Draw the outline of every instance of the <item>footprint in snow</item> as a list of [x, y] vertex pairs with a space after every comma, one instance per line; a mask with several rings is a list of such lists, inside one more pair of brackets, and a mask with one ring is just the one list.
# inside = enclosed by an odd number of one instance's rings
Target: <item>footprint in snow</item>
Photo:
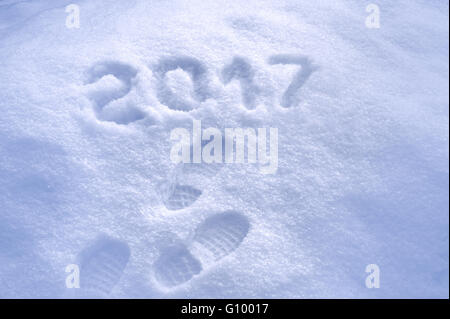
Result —
[[122, 241], [106, 236], [97, 239], [88, 247], [83, 250], [80, 254], [79, 260], [80, 274], [80, 289], [85, 296], [98, 297], [107, 297], [112, 290], [118, 283], [128, 263], [130, 256], [130, 250], [128, 244]]
[[227, 211], [209, 217], [202, 223], [198, 226], [192, 239], [185, 243], [179, 243], [163, 250], [159, 258], [154, 265], [154, 276], [157, 281], [164, 286], [170, 288], [180, 285], [189, 281], [195, 276], [200, 274], [204, 269], [208, 268], [221, 259], [227, 256], [237, 249], [247, 235], [250, 227], [250, 224], [247, 218], [239, 212], [231, 211]]

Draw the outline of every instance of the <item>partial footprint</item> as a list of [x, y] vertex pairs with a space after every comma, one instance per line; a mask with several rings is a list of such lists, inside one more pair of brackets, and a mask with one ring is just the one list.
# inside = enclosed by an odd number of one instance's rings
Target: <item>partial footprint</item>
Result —
[[94, 242], [93, 245], [87, 248], [81, 253], [80, 259], [80, 286], [84, 293], [93, 296], [107, 296], [119, 281], [130, 257], [130, 249], [126, 243], [116, 239], [108, 237], [101, 237]]
[[251, 65], [245, 58], [237, 56], [233, 58], [233, 61], [228, 65], [223, 68], [222, 73], [222, 79], [224, 84], [227, 84], [234, 79], [238, 80], [240, 83], [242, 94], [242, 100], [247, 109], [254, 109], [256, 106], [256, 99], [260, 91], [254, 82], [254, 71]]
[[155, 271], [155, 276], [156, 280], [165, 286], [170, 287], [179, 285], [191, 279], [195, 275], [200, 273], [202, 269], [200, 262], [195, 258], [183, 244], [180, 244], [167, 248], [154, 265]]
[[88, 95], [94, 104], [94, 111], [98, 119], [102, 121], [110, 121], [119, 124], [128, 124], [143, 119], [145, 116], [144, 112], [134, 105], [129, 100], [128, 102], [121, 100], [131, 91], [134, 80], [137, 74], [137, 70], [131, 66], [117, 61], [108, 61], [95, 64], [88, 72], [88, 78], [86, 84], [95, 85], [95, 89]]
[[[211, 188], [211, 183], [215, 183], [215, 176], [220, 172], [224, 165], [226, 152], [225, 151], [226, 137], [222, 136], [221, 146], [215, 145], [213, 150], [211, 146], [214, 139], [217, 143], [219, 137], [212, 135], [208, 137], [204, 132], [203, 134], [201, 144], [202, 153], [204, 154], [203, 160], [199, 163], [194, 163], [194, 148], [191, 142], [190, 147], [190, 163], [180, 163], [179, 165], [178, 180], [189, 180], [191, 184], [196, 185], [197, 188], [206, 190]], [[211, 163], [205, 161], [206, 157], [205, 154], [209, 155]]]
[[[162, 58], [159, 62], [153, 69], [154, 73], [158, 80], [158, 98], [162, 104], [167, 105], [170, 109], [182, 111], [189, 111], [195, 108], [197, 103], [205, 101], [210, 96], [208, 86], [207, 71], [205, 66], [198, 60], [194, 58], [185, 56], [173, 56], [175, 57]], [[189, 74], [190, 79], [192, 80], [194, 94], [193, 95], [194, 102], [176, 95], [167, 84], [166, 73], [179, 69], [180, 69]]]
[[185, 245], [181, 243], [164, 250], [154, 265], [155, 278], [158, 282], [167, 287], [173, 287], [187, 282], [204, 269], [211, 267], [214, 263], [228, 255], [238, 248], [248, 233], [250, 226], [248, 219], [240, 213], [233, 211], [228, 211], [207, 218], [196, 230], [192, 240]]
[[208, 218], [197, 228], [192, 245], [198, 257], [202, 262], [202, 264], [213, 262], [222, 258], [229, 254], [236, 249], [247, 235], [250, 226], [247, 218], [239, 213], [233, 211], [229, 211], [224, 213], [218, 214]]
[[166, 208], [170, 210], [177, 210], [185, 208], [191, 205], [199, 198], [202, 193], [201, 191], [191, 186], [187, 185], [183, 185], [175, 184], [172, 188], [164, 201]]

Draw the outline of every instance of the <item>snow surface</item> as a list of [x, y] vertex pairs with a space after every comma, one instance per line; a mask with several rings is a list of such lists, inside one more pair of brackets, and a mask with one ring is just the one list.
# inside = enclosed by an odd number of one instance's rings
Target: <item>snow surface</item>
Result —
[[[369, 29], [365, 25], [367, 3], [362, 1], [254, 0], [241, 1], [161, 0], [139, 1], [30, 1], [0, 0], [0, 298], [62, 297], [155, 298], [196, 297], [219, 298], [402, 298], [449, 297], [449, 101], [448, 80], [449, 30], [447, 1], [376, 1], [380, 9], [380, 29]], [[279, 166], [276, 174], [264, 176], [254, 164], [209, 164], [174, 165], [170, 160], [170, 131], [177, 127], [191, 128], [193, 119], [202, 120], [203, 127], [276, 127], [279, 133]], [[80, 265], [82, 289], [66, 289], [66, 265]], [[71, 2], [80, 6], [80, 28], [67, 29], [65, 7]], [[380, 269], [380, 288], [366, 289], [366, 265], [377, 264]]]

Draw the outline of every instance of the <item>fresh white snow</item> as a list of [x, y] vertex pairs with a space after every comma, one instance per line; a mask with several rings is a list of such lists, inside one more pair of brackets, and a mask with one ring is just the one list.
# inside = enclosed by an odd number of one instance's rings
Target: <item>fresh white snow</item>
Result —
[[[448, 1], [379, 0], [380, 29], [366, 28], [366, 1], [235, 0], [33, 1], [0, 0], [0, 298], [69, 298], [76, 297], [141, 298], [449, 298], [449, 78]], [[170, 159], [170, 130], [181, 127], [192, 130], [193, 119], [202, 121], [203, 128], [278, 128], [278, 169], [276, 174], [261, 174], [257, 164], [173, 164]], [[81, 289], [66, 289], [66, 268], [70, 263], [81, 266]], [[73, 3], [80, 7], [80, 28], [66, 28], [66, 6]], [[372, 263], [380, 268], [380, 288], [367, 289], [365, 268]]]

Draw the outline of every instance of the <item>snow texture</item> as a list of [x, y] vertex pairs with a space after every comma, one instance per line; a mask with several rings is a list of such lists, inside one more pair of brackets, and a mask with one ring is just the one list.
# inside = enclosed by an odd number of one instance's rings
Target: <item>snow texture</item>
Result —
[[[361, 1], [255, 0], [172, 0], [132, 1], [0, 0], [0, 298], [411, 298], [449, 298], [449, 43], [448, 0], [379, 0], [380, 28], [366, 28], [366, 3]], [[192, 131], [193, 120], [201, 120], [203, 128], [278, 128], [279, 162], [277, 173], [262, 175], [257, 164], [176, 164], [170, 161], [170, 130], [181, 127]], [[66, 265], [79, 265], [81, 288], [66, 289]], [[366, 288], [366, 265], [377, 264], [380, 270], [380, 288]], [[80, 6], [80, 28], [66, 28], [67, 6], [72, 3]]]

